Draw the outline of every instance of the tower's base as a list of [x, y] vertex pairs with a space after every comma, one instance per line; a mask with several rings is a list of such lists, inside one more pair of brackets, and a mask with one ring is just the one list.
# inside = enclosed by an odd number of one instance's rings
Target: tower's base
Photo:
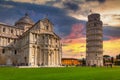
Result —
[[86, 62], [86, 66], [103, 66], [103, 60], [87, 60]]

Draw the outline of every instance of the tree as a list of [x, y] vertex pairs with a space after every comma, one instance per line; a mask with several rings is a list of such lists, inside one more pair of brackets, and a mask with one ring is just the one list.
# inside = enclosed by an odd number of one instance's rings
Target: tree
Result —
[[114, 61], [113, 62], [113, 57], [112, 57], [109, 55], [104, 55], [103, 58], [104, 65], [108, 64], [112, 64]]
[[86, 61], [84, 57], [82, 60], [82, 65], [85, 66], [86, 65]]
[[116, 59], [120, 59], [120, 54], [118, 54], [117, 56], [116, 54]]
[[114, 63], [114, 57], [111, 57], [111, 62]]
[[115, 65], [120, 65], [120, 54], [119, 54], [115, 56], [117, 57], [116, 58]]
[[107, 55], [103, 55], [103, 58], [109, 58], [111, 56]]

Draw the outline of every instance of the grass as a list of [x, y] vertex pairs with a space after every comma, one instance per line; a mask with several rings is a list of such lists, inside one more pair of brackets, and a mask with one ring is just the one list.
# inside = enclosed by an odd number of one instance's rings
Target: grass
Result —
[[105, 67], [99, 68], [83, 67], [74, 67], [58, 68], [13, 68], [5, 67], [1, 67], [0, 70], [0, 80], [120, 80], [120, 67], [107, 68]]

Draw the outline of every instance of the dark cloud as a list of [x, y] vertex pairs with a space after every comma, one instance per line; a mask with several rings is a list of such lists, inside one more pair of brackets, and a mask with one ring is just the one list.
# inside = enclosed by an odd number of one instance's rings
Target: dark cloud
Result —
[[103, 3], [107, 0], [86, 0], [87, 2], [94, 1], [98, 1], [99, 3]]
[[[4, 18], [6, 15], [9, 15], [8, 18], [8, 20], [11, 14], [11, 17], [13, 17], [13, 15], [19, 18], [18, 16], [15, 15], [23, 16], [24, 14], [24, 13], [28, 12], [32, 18], [36, 21], [39, 19], [43, 18], [44, 16], [44, 15], [48, 14], [50, 16], [56, 15], [57, 16], [62, 15], [66, 15], [67, 13], [63, 10], [53, 7], [43, 5], [39, 5], [27, 3], [21, 3], [9, 1], [1, 1], [0, 5], [10, 5], [15, 7], [11, 8], [8, 8], [0, 6], [0, 10], [1, 8], [0, 12]], [[6, 16], [5, 20], [7, 18]], [[9, 14], [7, 14], [8, 12]]]
[[115, 17], [120, 17], [120, 15], [116, 14], [115, 14], [111, 16]]
[[112, 37], [112, 39], [116, 38], [120, 38], [120, 27], [115, 27], [109, 26], [105, 26], [103, 29], [103, 35], [104, 33], [103, 39], [106, 40], [110, 40]]
[[110, 40], [110, 37], [109, 36], [105, 36], [104, 34], [103, 39], [105, 41]]
[[104, 3], [106, 0], [98, 0], [100, 3]]
[[112, 16], [112, 17], [118, 20], [120, 20], [120, 15], [116, 14], [118, 15], [115, 14], [113, 15]]
[[85, 29], [85, 25], [80, 23], [75, 23], [77, 24], [73, 24], [71, 29], [70, 34], [65, 37], [67, 39], [74, 39], [86, 36], [84, 35]]
[[[78, 20], [74, 18], [67, 15], [68, 14], [66, 10], [65, 12], [65, 9], [62, 9], [49, 6], [41, 5], [32, 4], [28, 3], [21, 3], [9, 1], [0, 0], [0, 22], [8, 23], [9, 24], [13, 25], [15, 21], [16, 21], [23, 16], [24, 16], [25, 13], [28, 12], [30, 16], [34, 21], [35, 22], [36, 22], [40, 19], [44, 18], [44, 15], [48, 14], [48, 18], [52, 21], [54, 25], [55, 31], [59, 36], [63, 38], [71, 34], [72, 26], [72, 25], [77, 24], [83, 24], [84, 26], [84, 28], [82, 32], [82, 35], [85, 35], [85, 27], [86, 21]], [[104, 40], [108, 40], [111, 38], [107, 36], [120, 37], [120, 28], [107, 26], [105, 27], [104, 28]], [[114, 15], [116, 18], [116, 16], [119, 17], [119, 15]], [[13, 7], [5, 7], [8, 6], [7, 5], [11, 6]], [[72, 4], [68, 4], [66, 5], [70, 5]], [[6, 5], [7, 6], [4, 6], [2, 5]]]
[[65, 2], [63, 3], [65, 7], [65, 8], [75, 11], [80, 10], [80, 9], [78, 5], [79, 4], [77, 4], [73, 2]]
[[120, 20], [120, 18], [115, 18], [118, 20]]
[[[5, 22], [3, 23], [11, 24], [13, 25], [15, 21], [16, 21], [23, 16], [24, 16], [25, 13], [28, 12], [30, 16], [34, 21], [35, 22], [36, 22], [40, 19], [44, 18], [45, 15], [48, 14], [48, 18], [53, 22], [55, 30], [55, 32], [61, 36], [62, 37], [68, 35], [70, 33], [72, 25], [77, 23], [81, 23], [84, 24], [85, 22], [86, 21], [78, 20], [76, 19], [67, 15], [68, 14], [66, 10], [64, 9], [57, 8], [50, 6], [43, 5], [39, 5], [27, 3], [23, 3], [8, 1], [1, 0], [0, 5], [10, 5], [14, 7], [8, 8], [9, 7], [0, 6], [0, 22]], [[68, 4], [68, 3], [66, 4], [71, 6], [74, 5], [73, 7], [76, 5], [72, 4]]]
[[[61, 37], [64, 37], [68, 36], [71, 32], [71, 31], [73, 24], [83, 24], [84, 26], [85, 22], [86, 21], [78, 20], [77, 19], [67, 16], [61, 16], [64, 18], [55, 19], [53, 19], [58, 21], [54, 21], [56, 25], [57, 29], [60, 29], [58, 30], [62, 33], [63, 33], [65, 34]], [[57, 18], [58, 18], [58, 17], [57, 16]], [[58, 34], [59, 34], [59, 33], [58, 32]]]

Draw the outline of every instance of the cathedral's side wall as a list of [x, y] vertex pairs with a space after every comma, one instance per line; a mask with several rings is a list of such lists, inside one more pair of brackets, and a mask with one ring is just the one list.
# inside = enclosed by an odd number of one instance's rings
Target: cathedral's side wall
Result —
[[15, 27], [3, 24], [0, 24], [0, 65], [16, 65], [17, 62], [16, 57], [15, 58], [17, 52], [15, 48], [14, 49], [14, 45], [19, 35], [21, 35], [23, 30], [16, 28]]

